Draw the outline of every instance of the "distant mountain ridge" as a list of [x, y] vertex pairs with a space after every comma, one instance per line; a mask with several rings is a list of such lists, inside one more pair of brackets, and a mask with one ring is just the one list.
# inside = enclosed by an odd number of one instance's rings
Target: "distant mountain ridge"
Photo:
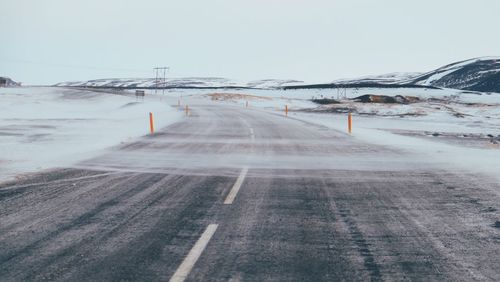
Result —
[[412, 84], [429, 85], [438, 87], [488, 92], [500, 92], [500, 57], [483, 57], [459, 62], [442, 67], [436, 70], [421, 75], [413, 79]]
[[164, 88], [230, 88], [273, 89], [329, 88], [351, 87], [418, 88], [449, 88], [474, 91], [500, 93], [500, 57], [482, 57], [458, 62], [444, 66], [435, 70], [424, 73], [393, 73], [375, 76], [368, 76], [357, 78], [336, 80], [330, 83], [320, 84], [306, 84], [302, 81], [294, 80], [266, 79], [247, 82], [240, 82], [224, 78], [210, 77], [168, 78], [166, 82], [160, 84], [152, 78], [112, 79], [100, 79], [85, 81], [59, 83], [54, 86], [109, 88], [153, 88], [157, 87]]
[[423, 73], [397, 73], [375, 76], [370, 76], [353, 79], [336, 80], [331, 84], [346, 85], [356, 85], [361, 86], [365, 84], [373, 84], [406, 86], [410, 85], [417, 86], [424, 86], [486, 92], [500, 92], [500, 57], [481, 57], [450, 64], [429, 72]]
[[247, 82], [241, 82], [219, 77], [189, 77], [185, 78], [167, 78], [165, 83], [156, 81], [154, 78], [126, 78], [100, 79], [85, 81], [67, 82], [59, 83], [53, 86], [76, 87], [116, 88], [153, 88], [157, 87], [174, 88], [247, 88], [270, 89], [281, 88], [287, 85], [294, 85], [303, 83], [302, 81], [294, 80], [266, 79]]
[[398, 72], [394, 73], [390, 73], [381, 75], [365, 76], [356, 78], [346, 79], [339, 79], [332, 82], [334, 84], [338, 84], [342, 85], [349, 84], [370, 84], [374, 83], [385, 84], [406, 84], [410, 82], [415, 78], [423, 74], [416, 72], [403, 72], [399, 73]]

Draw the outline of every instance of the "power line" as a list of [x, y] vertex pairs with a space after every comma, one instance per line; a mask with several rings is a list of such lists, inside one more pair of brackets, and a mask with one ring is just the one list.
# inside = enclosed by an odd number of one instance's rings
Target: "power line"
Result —
[[11, 59], [0, 58], [1, 63], [2, 62], [13, 63], [17, 63], [37, 65], [53, 67], [66, 68], [78, 69], [99, 70], [115, 71], [130, 72], [136, 72], [149, 73], [150, 71], [142, 69], [117, 68], [97, 67], [95, 66], [79, 65], [63, 64], [51, 63], [36, 61], [27, 60]]

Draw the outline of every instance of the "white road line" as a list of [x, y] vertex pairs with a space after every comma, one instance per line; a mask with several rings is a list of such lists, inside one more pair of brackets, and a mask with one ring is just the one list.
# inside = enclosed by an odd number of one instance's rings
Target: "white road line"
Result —
[[210, 224], [206, 229], [190, 251], [187, 256], [183, 261], [169, 281], [172, 282], [181, 282], [185, 280], [189, 274], [195, 264], [199, 258], [218, 227], [218, 224]]
[[248, 168], [246, 167], [242, 169], [242, 170], [236, 181], [231, 190], [227, 196], [224, 202], [224, 204], [232, 204], [244, 180], [248, 171]]

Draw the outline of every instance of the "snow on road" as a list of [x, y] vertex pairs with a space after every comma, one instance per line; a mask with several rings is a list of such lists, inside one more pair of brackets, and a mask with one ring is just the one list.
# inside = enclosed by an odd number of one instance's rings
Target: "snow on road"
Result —
[[149, 112], [153, 112], [155, 117], [155, 128], [161, 128], [179, 120], [183, 113], [171, 107], [164, 98], [146, 96], [145, 101], [136, 101], [135, 97], [129, 96], [61, 88], [32, 88], [0, 88], [0, 182], [21, 173], [68, 165], [101, 153], [105, 148], [117, 145], [123, 142], [142, 135], [148, 134], [149, 126], [148, 116]]
[[[365, 88], [363, 89], [347, 89], [345, 98], [353, 98], [361, 95], [370, 94], [393, 96], [400, 95], [420, 97], [423, 101], [412, 104], [355, 103], [349, 100], [345, 100], [333, 106], [343, 107], [350, 106], [358, 112], [354, 117], [354, 128], [353, 137], [368, 143], [390, 146], [420, 155], [444, 168], [448, 167], [485, 174], [495, 178], [500, 178], [497, 171], [500, 166], [500, 145], [491, 143], [489, 136], [500, 137], [500, 94], [476, 93], [468, 93], [457, 90], [447, 89], [442, 90]], [[226, 92], [233, 93], [233, 99], [219, 99], [218, 102], [235, 104], [243, 106], [248, 100], [250, 108], [262, 109], [279, 114], [284, 111], [284, 106], [288, 105], [290, 112], [288, 116], [346, 132], [347, 128], [347, 114], [324, 111], [324, 107], [311, 102], [311, 98], [337, 98], [338, 94], [336, 89], [304, 89], [302, 90], [231, 90]], [[207, 90], [186, 91], [181, 95], [214, 100]], [[246, 99], [242, 94], [249, 94]], [[254, 96], [263, 97], [257, 100]]]

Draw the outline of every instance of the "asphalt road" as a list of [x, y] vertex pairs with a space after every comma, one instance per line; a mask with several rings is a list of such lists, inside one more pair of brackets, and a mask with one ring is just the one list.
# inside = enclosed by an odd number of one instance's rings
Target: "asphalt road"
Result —
[[169, 281], [241, 281], [436, 280], [443, 281], [500, 280], [500, 226], [494, 226], [499, 217], [500, 187], [495, 180], [442, 167], [409, 152], [388, 147], [371, 145], [347, 134], [274, 113], [236, 106], [225, 106], [207, 102], [190, 106], [193, 110], [188, 118], [154, 134], [112, 149], [107, 153], [69, 168], [54, 169], [14, 182], [0, 184], [0, 281]]

